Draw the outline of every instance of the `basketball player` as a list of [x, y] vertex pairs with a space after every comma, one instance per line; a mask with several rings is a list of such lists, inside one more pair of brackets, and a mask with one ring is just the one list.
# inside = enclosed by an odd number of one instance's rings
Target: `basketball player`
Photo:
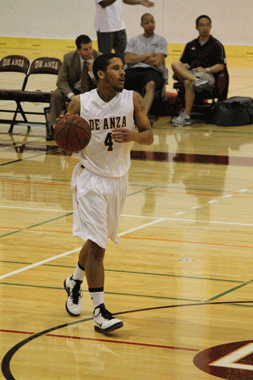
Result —
[[130, 151], [134, 142], [146, 145], [153, 144], [153, 135], [149, 121], [145, 111], [143, 99], [138, 93], [124, 89], [124, 80], [125, 74], [122, 61], [119, 55], [111, 53], [107, 53], [96, 58], [93, 65], [93, 72], [98, 82], [98, 88], [84, 94], [75, 96], [70, 102], [68, 110], [70, 114], [78, 114], [90, 123], [92, 135], [89, 145], [80, 152], [80, 161], [74, 169], [72, 177], [73, 203], [73, 235], [81, 238], [86, 241], [80, 252], [77, 266], [73, 274], [64, 281], [64, 286], [68, 294], [66, 309], [71, 316], [80, 316], [82, 306], [80, 286], [86, 274], [89, 291], [93, 306], [94, 324], [95, 331], [107, 333], [123, 326], [123, 322], [115, 317], [105, 308], [104, 299], [104, 270], [103, 263], [107, 241], [109, 237], [116, 244], [120, 243], [117, 234], [119, 217], [124, 205], [127, 190], [128, 172], [130, 165]]

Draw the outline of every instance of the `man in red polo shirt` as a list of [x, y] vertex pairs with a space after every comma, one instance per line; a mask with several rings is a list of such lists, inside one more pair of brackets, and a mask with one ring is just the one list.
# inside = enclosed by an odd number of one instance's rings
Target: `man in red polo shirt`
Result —
[[210, 34], [211, 28], [211, 18], [205, 15], [201, 15], [196, 20], [196, 28], [199, 33], [199, 37], [186, 44], [185, 48], [179, 62], [173, 62], [171, 65], [176, 77], [184, 81], [185, 91], [185, 110], [176, 118], [171, 121], [174, 126], [187, 126], [191, 124], [190, 117], [191, 108], [192, 108], [195, 97], [195, 91], [200, 92], [208, 86], [214, 84], [218, 73], [223, 70], [226, 64], [225, 50], [222, 44]]

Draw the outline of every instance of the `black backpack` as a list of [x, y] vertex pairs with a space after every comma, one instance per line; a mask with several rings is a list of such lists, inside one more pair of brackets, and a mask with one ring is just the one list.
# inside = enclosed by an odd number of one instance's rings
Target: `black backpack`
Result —
[[253, 124], [253, 98], [249, 97], [234, 96], [223, 101], [219, 101], [215, 103], [211, 110], [211, 117], [208, 123], [220, 126], [240, 126], [249, 124]]

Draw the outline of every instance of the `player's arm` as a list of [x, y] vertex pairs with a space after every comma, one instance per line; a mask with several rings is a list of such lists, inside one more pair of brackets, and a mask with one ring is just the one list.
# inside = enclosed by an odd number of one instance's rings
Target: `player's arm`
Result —
[[68, 106], [68, 112], [66, 113], [70, 114], [75, 115], [77, 114], [80, 115], [80, 95], [77, 95], [73, 97], [72, 98]]
[[149, 120], [146, 113], [143, 98], [137, 92], [133, 92], [134, 114], [135, 123], [137, 127], [138, 131], [132, 131], [126, 128], [117, 128], [112, 131], [112, 139], [116, 142], [121, 143], [133, 141], [140, 144], [145, 145], [151, 145], [153, 142], [153, 134]]
[[147, 0], [123, 0], [124, 3], [132, 5], [141, 5], [145, 6], [149, 8], [154, 6], [154, 2]]
[[[76, 115], [76, 114], [80, 115], [80, 95], [77, 95], [72, 97], [70, 102], [68, 106], [68, 112], [66, 114]], [[62, 118], [64, 117], [64, 115], [60, 115], [56, 120], [56, 122]]]
[[140, 144], [150, 145], [152, 144], [154, 140], [153, 136], [153, 132], [151, 128], [150, 122], [146, 114], [144, 101], [142, 97], [139, 93], [135, 92], [133, 92], [134, 114], [135, 123], [137, 127], [138, 130], [136, 142]]
[[165, 56], [163, 53], [156, 53], [154, 54], [150, 57], [149, 57], [145, 60], [143, 62], [155, 67], [159, 67], [162, 64], [166, 57]]
[[126, 52], [128, 53], [125, 53], [125, 63], [128, 65], [135, 64], [146, 61], [148, 59], [154, 55], [150, 52], [142, 54], [135, 54], [130, 52]]

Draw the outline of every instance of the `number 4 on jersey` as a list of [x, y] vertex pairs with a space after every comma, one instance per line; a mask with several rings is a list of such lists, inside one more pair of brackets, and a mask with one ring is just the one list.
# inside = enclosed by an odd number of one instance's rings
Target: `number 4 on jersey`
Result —
[[108, 133], [106, 137], [104, 142], [105, 146], [108, 146], [108, 151], [112, 151], [113, 149], [112, 133]]

